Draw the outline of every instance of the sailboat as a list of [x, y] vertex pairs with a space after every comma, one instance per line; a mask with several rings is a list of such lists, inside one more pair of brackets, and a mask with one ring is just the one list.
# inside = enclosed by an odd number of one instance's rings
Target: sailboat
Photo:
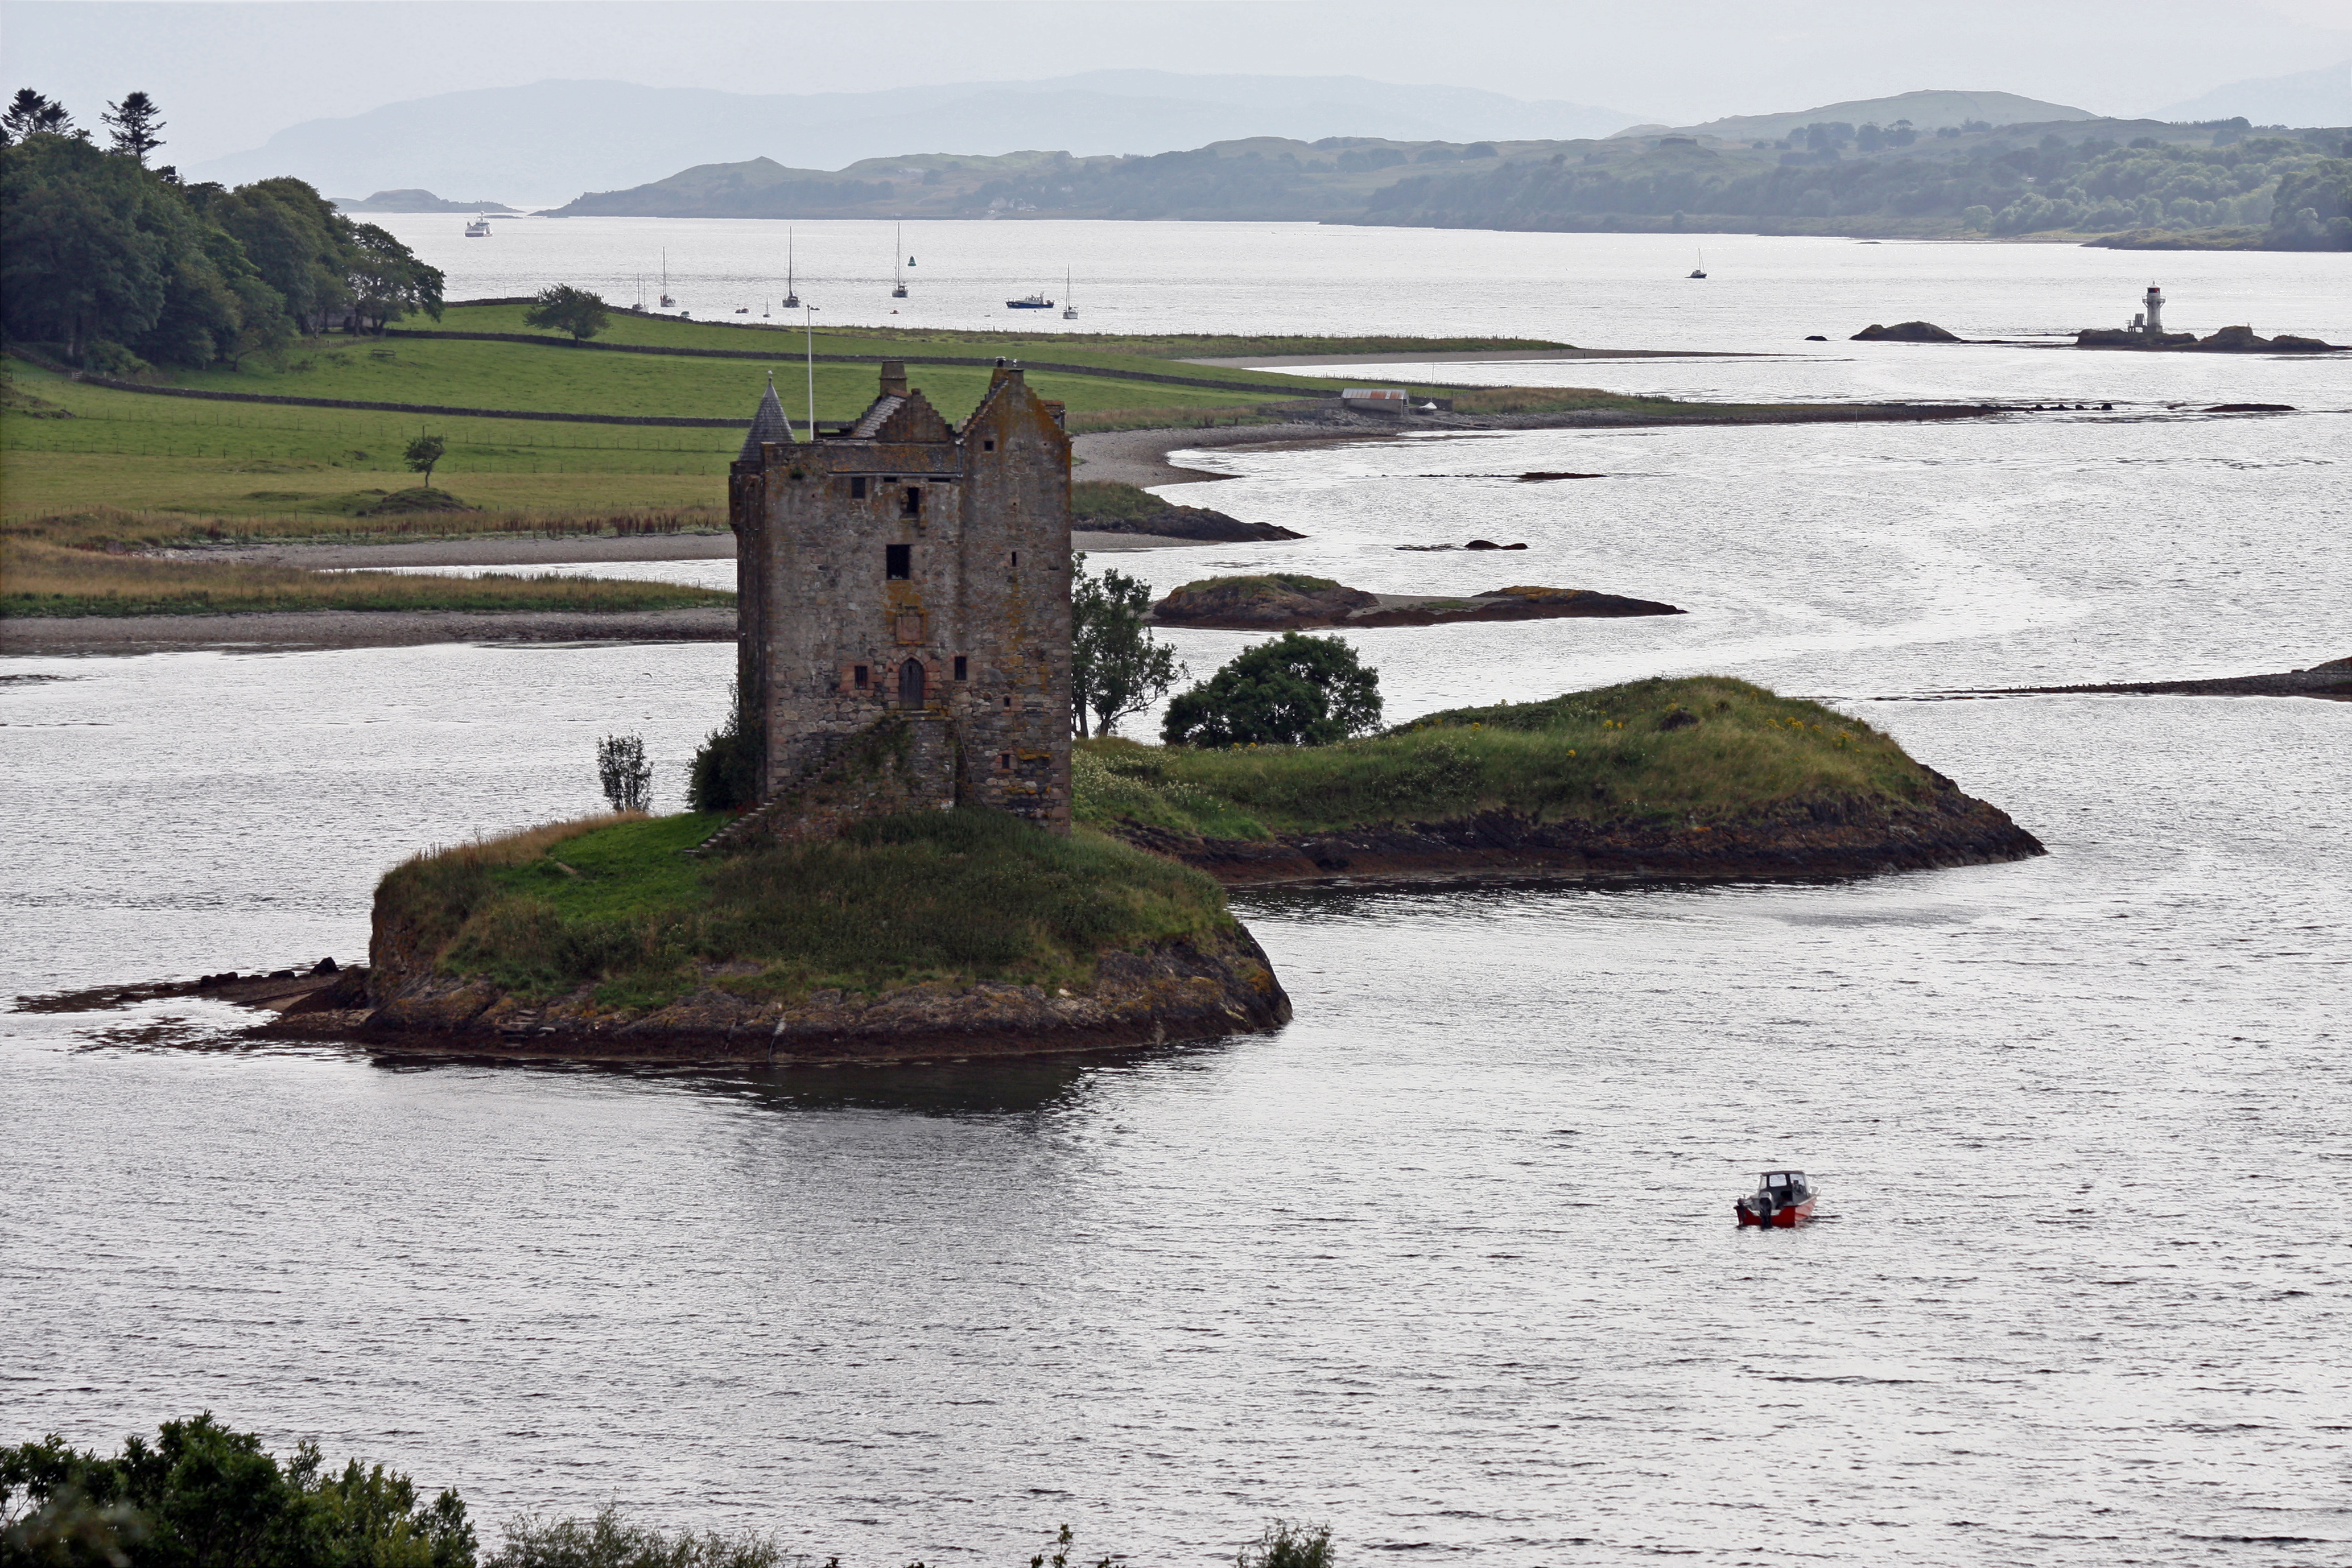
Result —
[[667, 278], [667, 255], [665, 247], [662, 252], [662, 279], [658, 300], [659, 306], [663, 308], [675, 307], [676, 301], [668, 290]]
[[802, 308], [794, 283], [794, 270], [793, 231], [788, 227], [788, 263], [787, 293], [781, 302], [781, 307], [786, 310]]
[[1071, 276], [1069, 269], [1066, 268], [1065, 307], [1062, 312], [1062, 318], [1066, 320], [1076, 320], [1078, 314], [1072, 298], [1073, 292], [1070, 280]]
[[1704, 256], [1703, 249], [1698, 252], [1698, 265], [1686, 276], [1690, 279], [1704, 279], [1708, 276], [1704, 268]]
[[908, 291], [903, 280], [903, 268], [898, 261], [903, 253], [903, 224], [898, 226], [894, 237], [894, 286], [891, 295], [893, 299], [908, 299]]

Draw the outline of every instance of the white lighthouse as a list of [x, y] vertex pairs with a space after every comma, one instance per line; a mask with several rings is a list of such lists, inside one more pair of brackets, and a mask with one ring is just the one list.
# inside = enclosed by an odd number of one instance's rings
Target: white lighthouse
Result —
[[2151, 282], [2144, 297], [2145, 331], [2151, 336], [2158, 336], [2162, 334], [2161, 311], [2164, 301], [2160, 286]]

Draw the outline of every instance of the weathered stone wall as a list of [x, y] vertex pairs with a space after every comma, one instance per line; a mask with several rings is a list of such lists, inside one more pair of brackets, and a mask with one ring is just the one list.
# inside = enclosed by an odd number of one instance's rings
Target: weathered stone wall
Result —
[[739, 626], [746, 717], [765, 730], [762, 800], [792, 786], [850, 735], [890, 715], [943, 721], [946, 742], [924, 765], [940, 771], [928, 797], [992, 805], [1066, 831], [1069, 823], [1069, 448], [1056, 405], [1035, 398], [1017, 369], [1003, 368], [962, 431], [952, 430], [893, 365], [884, 367], [883, 394], [847, 436], [761, 446], [758, 461], [737, 463], [730, 479], [730, 518], [739, 536]]

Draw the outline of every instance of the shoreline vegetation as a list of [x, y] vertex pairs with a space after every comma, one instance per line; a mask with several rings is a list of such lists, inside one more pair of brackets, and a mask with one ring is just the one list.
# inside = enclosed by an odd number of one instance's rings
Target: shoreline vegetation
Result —
[[[484, 1546], [462, 1494], [453, 1486], [433, 1494], [404, 1473], [354, 1458], [334, 1468], [314, 1440], [299, 1441], [285, 1457], [270, 1454], [259, 1434], [236, 1431], [205, 1412], [127, 1438], [119, 1455], [73, 1447], [58, 1433], [0, 1447], [0, 1563], [72, 1568], [179, 1568], [213, 1563], [265, 1568], [813, 1568], [817, 1556], [779, 1531], [668, 1529], [633, 1519], [613, 1501], [586, 1517], [550, 1517], [525, 1510], [504, 1521], [497, 1548]], [[1235, 1568], [1332, 1568], [1331, 1527], [1276, 1518], [1239, 1544]], [[1081, 1568], [1097, 1549], [1077, 1552], [1076, 1533], [1065, 1522], [1031, 1554], [1031, 1568]], [[1095, 1568], [1108, 1568], [1124, 1556], [1107, 1552]]]
[[1278, 1028], [1290, 1008], [1266, 956], [1227, 907], [1223, 888], [1289, 883], [1492, 879], [1609, 882], [1822, 879], [2022, 858], [2044, 852], [2035, 837], [1858, 720], [1727, 677], [1643, 680], [1535, 702], [1438, 712], [1371, 736], [1325, 745], [1188, 748], [1099, 738], [1073, 748], [1073, 836], [1045, 835], [1012, 818], [963, 808], [876, 818], [835, 839], [688, 856], [729, 819], [721, 814], [602, 816], [417, 855], [379, 886], [368, 969], [214, 987], [225, 998], [285, 1010], [255, 1037], [360, 1040], [388, 1048], [603, 1058], [753, 1062], [925, 1062], [1122, 1047]]

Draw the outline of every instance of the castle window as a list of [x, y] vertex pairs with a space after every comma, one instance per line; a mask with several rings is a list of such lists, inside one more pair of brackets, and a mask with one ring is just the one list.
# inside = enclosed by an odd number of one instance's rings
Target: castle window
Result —
[[867, 495], [867, 480], [866, 477], [860, 476], [850, 479], [850, 499], [860, 500], [866, 499]]
[[911, 546], [907, 544], [892, 544], [886, 546], [886, 579], [890, 580], [908, 580], [911, 576]]
[[953, 679], [959, 682], [968, 679], [968, 656], [955, 656], [953, 662]]
[[861, 689], [868, 689], [870, 683], [870, 666], [861, 664], [854, 667], [853, 677], [855, 688]]
[[1011, 552], [1011, 565], [1016, 569], [1019, 563], [1017, 551]]
[[993, 439], [984, 439], [982, 445], [983, 451], [992, 452], [995, 450], [997, 445]]
[[922, 510], [923, 492], [920, 487], [908, 486], [902, 492], [902, 515], [909, 517], [919, 517]]
[[1003, 752], [997, 755], [997, 767], [999, 771], [1011, 771], [1013, 764], [1013, 753]]

